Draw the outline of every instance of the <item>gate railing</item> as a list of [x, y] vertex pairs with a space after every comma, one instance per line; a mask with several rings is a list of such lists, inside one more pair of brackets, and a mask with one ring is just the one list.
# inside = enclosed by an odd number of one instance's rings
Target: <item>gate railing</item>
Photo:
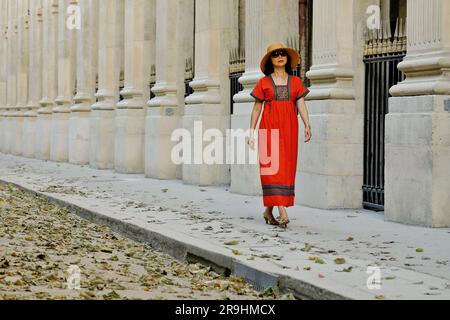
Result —
[[155, 96], [156, 95], [152, 92], [152, 88], [155, 86], [156, 82], [156, 68], [154, 64], [151, 65], [150, 76], [150, 81], [149, 85], [150, 95], [150, 100], [154, 98]]
[[189, 83], [193, 80], [194, 76], [194, 68], [192, 58], [188, 58], [187, 60], [186, 58], [185, 69], [185, 78], [184, 82], [185, 86], [185, 98], [189, 96], [193, 93], [193, 89], [189, 86]]
[[[300, 60], [296, 67], [293, 70], [293, 75], [300, 77], [305, 84], [307, 84], [307, 80], [304, 76], [306, 71], [305, 71], [303, 66], [302, 68], [302, 60]], [[290, 37], [292, 38], [288, 38], [286, 42], [288, 47], [295, 49], [299, 54], [301, 58], [303, 53], [301, 52], [300, 47], [299, 40], [296, 38], [294, 38]]]
[[229, 65], [230, 93], [230, 114], [233, 114], [233, 110], [234, 102], [233, 97], [238, 93], [244, 89], [241, 83], [238, 81], [245, 71], [245, 51], [237, 49], [231, 49], [229, 55], [230, 62]]
[[365, 110], [364, 121], [364, 180], [362, 188], [363, 192], [363, 208], [379, 211], [384, 210], [384, 192], [385, 124], [385, 116], [388, 112], [389, 89], [404, 79], [404, 75], [398, 70], [397, 66], [403, 59], [406, 54], [406, 39], [405, 24], [401, 19], [397, 19], [395, 33], [391, 33], [389, 22], [384, 22], [380, 29], [366, 30], [365, 35], [364, 61], [365, 67], [365, 99], [364, 106]]

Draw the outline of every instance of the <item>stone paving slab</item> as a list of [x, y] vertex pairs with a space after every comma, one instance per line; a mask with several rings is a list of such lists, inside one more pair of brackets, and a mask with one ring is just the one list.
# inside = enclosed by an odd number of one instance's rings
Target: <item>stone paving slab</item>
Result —
[[[23, 158], [0, 153], [0, 179], [45, 196], [56, 202], [69, 206], [82, 216], [98, 223], [104, 223], [134, 239], [149, 242], [180, 260], [204, 261], [219, 269], [240, 275], [261, 288], [272, 286], [277, 283], [282, 292], [292, 292], [299, 298], [323, 299], [450, 299], [450, 229], [432, 229], [385, 222], [383, 214], [364, 210], [322, 210], [300, 206], [288, 208], [292, 223], [286, 231], [265, 225], [262, 216], [262, 198], [230, 193], [227, 187], [202, 187], [185, 184], [181, 181], [150, 179], [141, 174], [120, 174], [110, 170], [95, 170], [89, 167]], [[381, 275], [381, 289], [371, 291], [367, 285], [369, 267], [379, 267]], [[344, 259], [342, 264], [334, 263], [337, 258]]]

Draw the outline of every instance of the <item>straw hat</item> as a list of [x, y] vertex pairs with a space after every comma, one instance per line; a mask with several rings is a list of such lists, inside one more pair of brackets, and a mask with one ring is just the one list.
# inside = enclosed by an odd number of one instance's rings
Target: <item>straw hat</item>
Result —
[[267, 62], [270, 58], [271, 53], [274, 51], [282, 49], [286, 50], [291, 59], [291, 69], [297, 68], [296, 67], [300, 61], [300, 57], [298, 52], [295, 49], [286, 47], [283, 43], [271, 43], [267, 49], [267, 53], [265, 55], [262, 59], [260, 65], [260, 67], [263, 73], [265, 72], [265, 66]]

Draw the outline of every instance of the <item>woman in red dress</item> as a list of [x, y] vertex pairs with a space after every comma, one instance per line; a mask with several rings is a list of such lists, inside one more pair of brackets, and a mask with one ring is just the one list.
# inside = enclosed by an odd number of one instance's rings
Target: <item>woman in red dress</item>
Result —
[[[261, 69], [265, 76], [259, 80], [251, 94], [256, 100], [251, 118], [249, 142], [250, 148], [255, 149], [254, 133], [264, 102], [264, 109], [258, 131], [258, 149], [260, 168], [260, 174], [263, 192], [263, 202], [265, 207], [264, 218], [267, 224], [277, 225], [285, 228], [290, 221], [285, 208], [294, 206], [295, 188], [295, 182], [298, 148], [298, 113], [300, 113], [305, 126], [305, 142], [309, 142], [311, 138], [311, 128], [309, 122], [309, 116], [304, 97], [309, 93], [309, 89], [304, 86], [301, 79], [293, 75], [292, 70], [298, 65], [300, 58], [296, 50], [286, 47], [281, 43], [273, 43], [268, 49], [261, 62]], [[273, 207], [278, 207], [280, 215], [279, 222], [273, 216]]]

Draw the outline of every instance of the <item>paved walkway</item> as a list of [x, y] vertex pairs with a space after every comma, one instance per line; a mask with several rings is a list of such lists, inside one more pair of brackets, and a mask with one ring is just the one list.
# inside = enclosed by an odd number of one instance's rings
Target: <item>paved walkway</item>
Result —
[[[219, 268], [229, 269], [262, 287], [278, 284], [281, 290], [293, 292], [297, 296], [311, 298], [390, 299], [450, 299], [450, 229], [432, 229], [385, 222], [382, 214], [364, 210], [321, 210], [299, 206], [289, 208], [291, 223], [287, 231], [265, 225], [262, 216], [262, 198], [232, 194], [224, 187], [201, 187], [184, 184], [180, 181], [170, 181], [149, 179], [139, 174], [119, 174], [109, 170], [95, 170], [88, 167], [5, 155], [0, 153], [0, 179], [46, 195], [55, 201], [70, 203], [84, 216], [110, 225], [114, 228], [137, 239], [150, 242], [179, 259], [205, 260]], [[368, 267], [378, 267], [381, 274], [381, 289], [368, 289]]]

